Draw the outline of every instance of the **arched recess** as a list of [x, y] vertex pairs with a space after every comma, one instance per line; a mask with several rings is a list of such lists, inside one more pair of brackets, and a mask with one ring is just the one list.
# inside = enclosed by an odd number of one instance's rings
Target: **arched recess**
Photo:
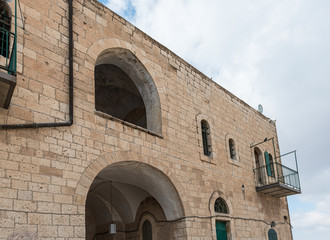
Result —
[[217, 199], [220, 198], [224, 200], [225, 201], [228, 208], [228, 214], [231, 215], [233, 210], [231, 203], [229, 199], [224, 193], [219, 190], [215, 191], [214, 191], [211, 196], [209, 202], [209, 209], [211, 216], [218, 215], [218, 213], [216, 213], [214, 209], [214, 205]]
[[[218, 223], [221, 223], [225, 225], [227, 239], [234, 239], [233, 233], [235, 232], [235, 226], [231, 217], [232, 217], [234, 209], [233, 208], [231, 204], [230, 200], [222, 191], [218, 190], [213, 192], [209, 200], [209, 208], [210, 214], [212, 217], [212, 225], [213, 239], [218, 239], [217, 231], [217, 227]], [[215, 211], [215, 204], [218, 198], [224, 201], [227, 207], [228, 213], [220, 213]]]
[[265, 180], [264, 172], [262, 170], [263, 165], [264, 167], [263, 160], [262, 151], [257, 147], [256, 146], [253, 150], [253, 154], [255, 162], [255, 175], [257, 183], [258, 184], [263, 184], [264, 178]]
[[[160, 163], [158, 168], [149, 165], [150, 158], [142, 154], [130, 151], [116, 152], [100, 157], [91, 163], [86, 169], [82, 175], [78, 183], [75, 194], [75, 204], [79, 206], [86, 206], [87, 195], [91, 192], [99, 198], [108, 203], [108, 206], [113, 206], [113, 212], [117, 213], [124, 224], [134, 221], [136, 211], [141, 201], [149, 197], [156, 199], [164, 212], [167, 221], [173, 220], [184, 217], [185, 213], [180, 194], [185, 195], [184, 190], [169, 168]], [[111, 207], [108, 207], [106, 211], [111, 211]], [[112, 191], [112, 201], [110, 200]]]
[[[156, 85], [152, 76], [156, 75], [147, 60], [144, 56], [143, 51], [122, 40], [109, 38], [110, 39], [102, 39], [94, 43], [87, 51], [86, 56], [85, 67], [93, 71], [99, 66], [104, 65], [112, 66], [117, 72], [116, 74], [121, 71], [127, 75], [126, 79], [130, 79], [135, 86], [138, 92], [134, 90], [133, 98], [135, 98], [137, 92], [141, 95], [137, 98], [141, 97], [145, 107], [146, 117], [146, 127], [142, 126], [148, 130], [160, 135], [162, 134], [161, 113], [161, 107], [160, 100]], [[139, 113], [144, 110], [137, 107]], [[119, 117], [119, 119], [126, 121], [126, 120]], [[140, 126], [140, 125], [133, 122], [133, 124]], [[137, 112], [134, 112], [130, 115], [133, 115]]]
[[182, 203], [176, 188], [167, 176], [156, 168], [144, 163], [133, 161], [125, 161], [111, 164], [98, 173], [91, 185], [89, 192], [93, 192], [101, 197], [110, 201], [112, 192], [112, 205], [118, 212], [125, 223], [130, 223], [134, 222], [137, 210], [141, 202], [146, 198], [152, 196], [158, 201], [164, 212], [167, 220], [172, 220], [180, 218], [184, 216]]
[[[206, 115], [201, 113], [200, 113], [196, 115], [196, 124], [198, 143], [198, 147], [200, 155], [200, 159], [203, 161], [209, 162], [216, 158], [217, 155], [216, 150], [217, 149], [216, 146], [213, 146], [213, 138], [214, 130], [212, 130], [214, 125], [213, 122], [213, 120]], [[205, 155], [204, 153], [203, 140], [203, 136], [202, 121], [207, 122], [208, 128], [209, 128], [208, 143], [210, 146], [210, 153], [209, 155]]]

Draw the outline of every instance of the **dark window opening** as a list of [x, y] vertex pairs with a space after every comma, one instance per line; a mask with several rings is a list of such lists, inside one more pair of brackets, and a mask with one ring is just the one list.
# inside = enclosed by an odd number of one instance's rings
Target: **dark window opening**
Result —
[[211, 155], [211, 146], [210, 135], [210, 131], [208, 123], [204, 120], [201, 121], [202, 139], [203, 145], [204, 155], [209, 156]]
[[261, 161], [260, 161], [262, 157], [262, 153], [260, 149], [256, 147], [255, 149], [254, 147], [254, 154], [256, 166], [256, 170], [255, 175], [256, 173], [256, 178], [259, 184], [263, 183], [262, 182], [261, 173]]
[[228, 214], [229, 213], [228, 208], [226, 203], [223, 199], [219, 197], [220, 198], [217, 198], [215, 202], [214, 207], [215, 212], [220, 213], [224, 213]]
[[95, 106], [96, 110], [144, 128], [147, 128], [146, 108], [140, 93], [137, 87], [127, 73], [117, 66], [110, 64], [100, 64], [95, 67]]
[[10, 9], [7, 3], [1, 2], [0, 3], [0, 55], [5, 57], [8, 58], [9, 52], [9, 44], [11, 24], [11, 14]]
[[150, 221], [146, 220], [147, 221], [144, 221], [142, 228], [143, 240], [152, 240], [152, 227]]
[[234, 160], [235, 160], [237, 159], [236, 154], [235, 144], [233, 140], [234, 139], [229, 139], [229, 144], [230, 158]]

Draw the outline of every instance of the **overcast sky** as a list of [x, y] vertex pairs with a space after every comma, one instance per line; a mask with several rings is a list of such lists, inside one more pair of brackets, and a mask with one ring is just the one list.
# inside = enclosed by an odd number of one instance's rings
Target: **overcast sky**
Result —
[[198, 69], [256, 109], [262, 103], [266, 117], [276, 118], [281, 151], [283, 153], [297, 149], [300, 177], [303, 194], [288, 197], [294, 237], [295, 240], [328, 240], [330, 235], [330, 172], [329, 155], [325, 153], [330, 145], [330, 0], [325, 0], [213, 0], [99, 0], [104, 4], [177, 54]]

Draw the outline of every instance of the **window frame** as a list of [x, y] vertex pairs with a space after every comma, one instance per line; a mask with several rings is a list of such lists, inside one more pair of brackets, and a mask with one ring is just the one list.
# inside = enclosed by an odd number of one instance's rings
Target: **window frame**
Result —
[[201, 129], [202, 137], [203, 151], [204, 155], [210, 157], [212, 153], [212, 148], [210, 136], [210, 127], [207, 121], [203, 119], [201, 122]]
[[[206, 163], [209, 163], [215, 165], [217, 163], [212, 160], [215, 159], [217, 155], [216, 148], [215, 148], [213, 143], [214, 131], [212, 131], [213, 121], [213, 120], [206, 115], [200, 113], [196, 115], [196, 138], [198, 146], [198, 152], [200, 156], [200, 160]], [[205, 155], [204, 152], [203, 142], [202, 129], [202, 121], [206, 121], [208, 125], [208, 142], [210, 153], [209, 155]]]

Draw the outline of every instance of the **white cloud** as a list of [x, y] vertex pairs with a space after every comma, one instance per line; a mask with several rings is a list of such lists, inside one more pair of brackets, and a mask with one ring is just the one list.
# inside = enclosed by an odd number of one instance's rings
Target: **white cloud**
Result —
[[303, 211], [301, 208], [300, 211], [296, 211], [291, 214], [291, 219], [294, 224], [293, 232], [294, 232], [295, 239], [312, 239], [325, 240], [329, 239], [330, 229], [330, 194], [326, 194], [323, 199], [319, 199], [316, 205], [316, 208], [311, 210], [310, 209]]
[[120, 15], [124, 15], [125, 12], [129, 5], [129, 0], [108, 0], [106, 3], [106, 5], [107, 7]]

